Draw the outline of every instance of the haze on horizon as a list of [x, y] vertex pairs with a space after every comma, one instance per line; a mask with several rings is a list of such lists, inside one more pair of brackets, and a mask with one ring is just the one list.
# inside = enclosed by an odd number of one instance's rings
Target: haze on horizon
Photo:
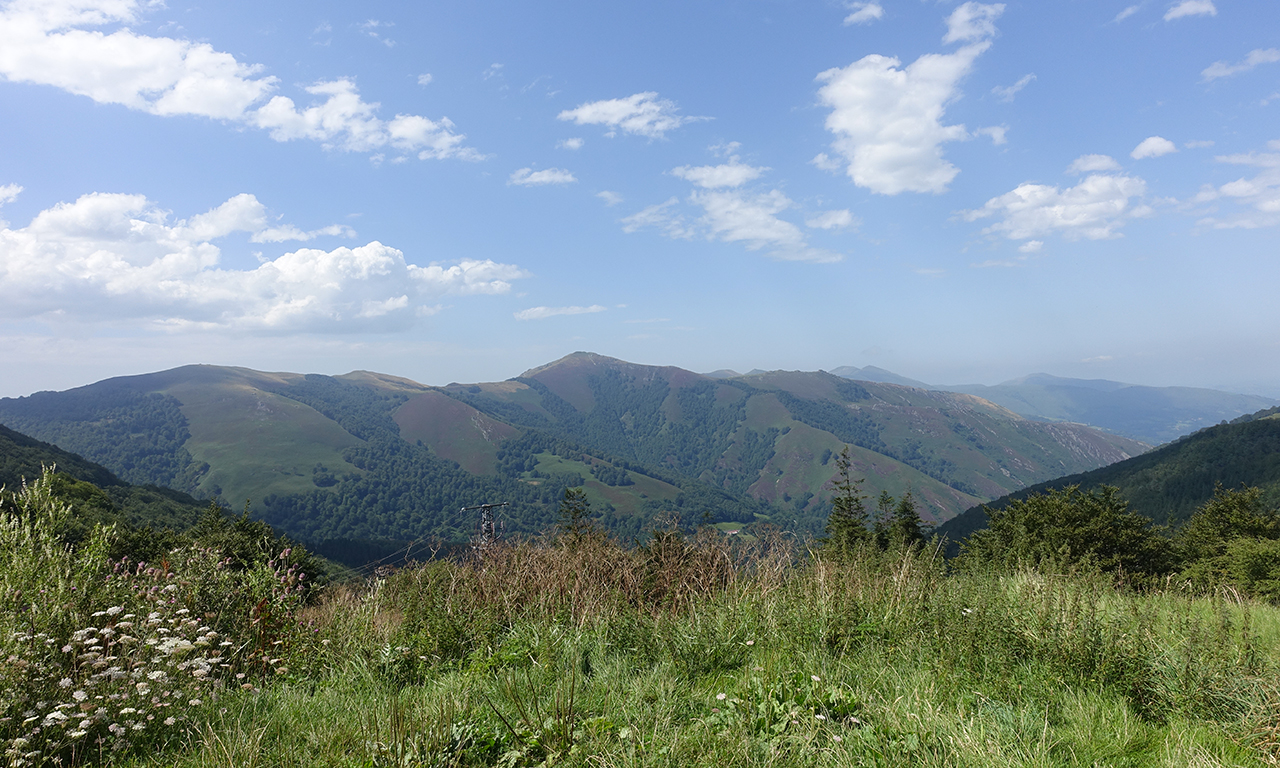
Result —
[[7, 0], [0, 8], [0, 241], [2, 397], [198, 363], [320, 373], [373, 370], [429, 383], [503, 380], [577, 350], [697, 371], [878, 366], [932, 384], [995, 383], [1033, 373], [1280, 395], [1280, 237], [1280, 4], [1258, 0], [1089, 0], [1072, 4], [896, 1], [594, 4], [463, 3], [147, 3], [140, 0]]

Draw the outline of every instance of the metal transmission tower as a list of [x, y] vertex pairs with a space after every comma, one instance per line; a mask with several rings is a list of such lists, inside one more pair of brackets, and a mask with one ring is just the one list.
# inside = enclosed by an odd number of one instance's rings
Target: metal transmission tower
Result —
[[480, 518], [479, 531], [474, 541], [473, 548], [485, 548], [497, 542], [505, 528], [505, 523], [500, 524], [496, 522], [495, 509], [510, 506], [509, 502], [486, 504], [462, 508], [461, 513], [480, 510]]

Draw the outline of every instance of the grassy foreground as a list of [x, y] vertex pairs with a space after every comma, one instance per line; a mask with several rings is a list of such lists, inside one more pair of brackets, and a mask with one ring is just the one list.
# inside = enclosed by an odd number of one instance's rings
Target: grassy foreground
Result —
[[497, 545], [461, 561], [438, 561], [386, 574], [362, 586], [310, 590], [297, 552], [277, 552], [270, 539], [230, 536], [257, 524], [213, 522], [229, 544], [203, 543], [173, 550], [157, 564], [110, 561], [111, 530], [101, 529], [72, 549], [56, 533], [69, 513], [45, 479], [5, 499], [0, 532], [0, 742], [7, 765], [255, 766], [686, 765], [1049, 766], [1242, 766], [1280, 763], [1280, 610], [1224, 591], [1197, 597], [1172, 583], [1138, 592], [1116, 586], [1111, 577], [1078, 573], [949, 571], [934, 549], [858, 550], [837, 565], [782, 537], [742, 541], [708, 528], [693, 536], [658, 531], [643, 548], [625, 548], [582, 526], [549, 540]]
[[367, 592], [336, 591], [304, 617], [317, 629], [313, 643], [294, 652], [305, 673], [286, 672], [254, 691], [224, 695], [187, 734], [139, 765], [227, 766], [668, 765], [1206, 766], [1274, 764], [1280, 756], [1280, 613], [1224, 596], [1192, 598], [1171, 590], [1142, 595], [1116, 590], [1107, 580], [1082, 576], [948, 574], [926, 552], [873, 557], [839, 567], [809, 560], [797, 565], [795, 550], [783, 540], [736, 547], [709, 533], [690, 541], [660, 536], [648, 550], [627, 551], [598, 538], [503, 547], [462, 564], [435, 563], [376, 581]]

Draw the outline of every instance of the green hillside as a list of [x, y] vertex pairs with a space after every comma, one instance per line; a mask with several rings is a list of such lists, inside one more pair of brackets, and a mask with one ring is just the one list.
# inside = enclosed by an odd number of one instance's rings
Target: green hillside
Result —
[[0, 488], [15, 491], [39, 478], [46, 467], [57, 468], [58, 492], [74, 506], [74, 530], [63, 532], [74, 540], [86, 533], [97, 522], [121, 522], [134, 526], [185, 530], [193, 525], [207, 505], [184, 493], [157, 486], [135, 486], [123, 481], [106, 468], [65, 450], [0, 425]]
[[564, 489], [581, 486], [603, 525], [623, 538], [640, 535], [660, 519], [747, 525], [764, 518], [798, 532], [819, 533], [828, 511], [834, 456], [847, 444], [867, 495], [914, 493], [925, 519], [941, 522], [976, 504], [1047, 479], [1126, 459], [1147, 449], [1141, 443], [1076, 425], [1034, 422], [976, 397], [856, 381], [825, 373], [761, 372], [718, 380], [673, 367], [645, 366], [579, 352], [505, 382], [428, 387], [402, 378], [362, 371], [336, 377], [199, 366], [110, 380], [64, 392], [0, 400], [0, 418], [22, 431], [97, 461], [130, 482], [164, 485], [240, 506], [247, 498], [255, 514], [295, 537], [314, 542], [469, 538], [477, 522], [463, 507], [502, 500], [509, 532], [538, 533], [553, 526]]
[[[1273, 507], [1280, 505], [1280, 409], [1273, 408], [1239, 418], [1230, 423], [1207, 428], [1143, 455], [1087, 472], [1074, 474], [1036, 485], [992, 502], [990, 506], [999, 507], [1034, 493], [1076, 485], [1086, 490], [1106, 486], [1115, 486], [1132, 511], [1162, 524], [1177, 525], [1187, 520], [1195, 509], [1213, 497], [1216, 485], [1232, 488], [1247, 486], [1261, 488], [1263, 502]], [[955, 542], [986, 525], [986, 513], [979, 505], [943, 525], [939, 531]]]

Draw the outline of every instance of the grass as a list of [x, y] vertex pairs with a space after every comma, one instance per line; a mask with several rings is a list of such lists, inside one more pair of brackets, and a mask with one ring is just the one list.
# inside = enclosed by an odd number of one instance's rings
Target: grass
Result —
[[161, 567], [107, 563], [109, 532], [99, 529], [85, 546], [69, 550], [55, 537], [59, 520], [71, 512], [51, 495], [47, 477], [8, 500], [0, 536], [0, 747], [9, 766], [109, 764], [131, 766], [674, 766], [1254, 766], [1280, 763], [1280, 610], [1225, 591], [1195, 596], [1170, 583], [1137, 593], [1098, 573], [950, 572], [933, 550], [866, 552], [843, 564], [826, 561], [789, 539], [758, 530], [756, 538], [657, 531], [643, 548], [625, 548], [597, 534], [496, 545], [461, 560], [417, 564], [358, 586], [331, 586], [311, 605], [284, 552], [239, 565], [212, 549], [175, 550]]
[[1240, 766], [1274, 764], [1279, 757], [1280, 687], [1276, 675], [1280, 613], [1227, 595], [1196, 597], [1169, 590], [1146, 595], [1117, 590], [1104, 578], [1079, 575], [945, 574], [928, 555], [908, 554], [845, 565], [792, 561], [797, 553], [783, 541], [733, 542], [706, 532], [696, 541], [661, 539], [647, 551], [624, 551], [595, 538], [567, 545], [519, 544], [461, 564], [437, 563], [401, 572], [364, 593], [343, 592], [308, 615], [320, 630], [314, 673], [224, 698], [216, 715], [181, 744], [132, 765], [409, 766], [444, 765], [1075, 766]]

